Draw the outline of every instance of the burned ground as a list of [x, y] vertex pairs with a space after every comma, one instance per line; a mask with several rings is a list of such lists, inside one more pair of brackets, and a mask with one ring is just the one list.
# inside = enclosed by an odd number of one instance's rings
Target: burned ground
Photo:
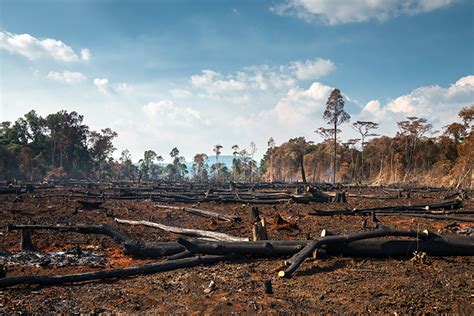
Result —
[[[201, 266], [144, 276], [48, 287], [28, 285], [0, 290], [0, 312], [52, 312], [200, 313], [275, 313], [279, 312], [328, 313], [360, 312], [397, 313], [425, 312], [430, 313], [473, 313], [473, 295], [474, 257], [429, 257], [424, 260], [329, 257], [321, 259], [306, 260], [290, 280], [276, 276], [286, 258], [270, 259], [252, 259], [220, 263], [210, 266]], [[132, 238], [147, 241], [173, 241], [179, 236], [148, 227], [121, 225], [114, 222], [114, 217], [136, 220], [151, 220], [168, 225], [216, 231], [247, 238], [252, 235], [252, 224], [248, 215], [251, 205], [242, 203], [227, 203], [209, 202], [199, 203], [199, 208], [242, 217], [242, 222], [229, 222], [205, 218], [177, 210], [170, 210], [154, 207], [160, 202], [106, 199], [100, 209], [82, 210], [76, 197], [43, 195], [36, 193], [21, 194], [21, 199], [15, 199], [15, 194], [0, 194], [0, 225], [4, 228], [7, 224], [90, 225], [107, 224], [128, 234]], [[20, 232], [2, 230], [0, 236], [0, 252], [4, 257], [8, 276], [34, 274], [45, 275], [74, 273], [140, 265], [158, 260], [130, 258], [110, 237], [46, 231], [33, 233], [33, 245], [42, 253], [55, 253], [67, 251], [70, 255], [66, 265], [53, 261], [39, 262], [23, 258], [23, 263], [6, 262], [6, 253], [19, 252]], [[315, 210], [330, 210], [377, 207], [393, 205], [440, 203], [446, 192], [417, 192], [407, 199], [373, 199], [349, 197], [347, 203], [320, 203], [298, 204], [293, 202], [274, 205], [259, 205], [260, 213], [267, 219], [269, 239], [281, 240], [315, 238], [324, 228], [338, 234], [347, 234], [369, 229], [373, 226], [371, 216], [321, 216], [307, 215]], [[401, 229], [429, 230], [447, 235], [468, 234], [473, 223], [392, 216], [377, 217], [384, 225]], [[265, 280], [272, 280], [273, 294], [264, 294]], [[97, 260], [80, 264], [79, 257], [94, 254]], [[364, 189], [363, 194], [386, 194], [380, 190]], [[215, 281], [215, 289], [205, 294], [205, 290], [211, 281]], [[465, 200], [465, 209], [473, 210], [472, 200]], [[290, 224], [277, 224], [277, 214]], [[188, 206], [192, 205], [175, 203], [171, 205]]]

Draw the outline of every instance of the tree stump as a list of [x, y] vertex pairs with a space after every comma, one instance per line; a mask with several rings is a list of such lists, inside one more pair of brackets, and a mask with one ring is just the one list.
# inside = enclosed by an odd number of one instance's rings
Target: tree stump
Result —
[[31, 235], [31, 231], [27, 229], [23, 230], [22, 229], [21, 244], [20, 246], [22, 251], [34, 251], [35, 249], [32, 242]]
[[334, 202], [339, 203], [347, 203], [347, 199], [346, 192], [342, 191], [344, 192], [337, 192], [335, 198], [334, 197]]

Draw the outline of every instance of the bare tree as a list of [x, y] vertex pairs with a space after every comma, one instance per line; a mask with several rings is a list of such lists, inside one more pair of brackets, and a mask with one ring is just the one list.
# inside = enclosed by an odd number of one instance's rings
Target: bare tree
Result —
[[250, 146], [250, 150], [251, 162], [247, 165], [249, 165], [250, 173], [250, 182], [253, 182], [253, 170], [256, 165], [254, 161], [254, 155], [257, 150], [256, 144], [252, 141], [251, 140]]
[[336, 181], [337, 159], [337, 126], [341, 124], [350, 120], [350, 116], [344, 109], [344, 99], [339, 89], [334, 89], [331, 94], [327, 101], [325, 110], [323, 116], [327, 123], [333, 125], [334, 135], [334, 141], [333, 164], [333, 185]]

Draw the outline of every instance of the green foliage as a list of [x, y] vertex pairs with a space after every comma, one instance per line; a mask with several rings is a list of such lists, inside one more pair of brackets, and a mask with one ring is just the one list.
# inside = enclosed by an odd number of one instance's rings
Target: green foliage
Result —
[[104, 177], [106, 172], [111, 173], [113, 162], [109, 159], [115, 149], [111, 141], [118, 135], [108, 128], [100, 132], [90, 131], [89, 127], [83, 123], [83, 116], [75, 112], [68, 112], [63, 110], [43, 118], [34, 111], [29, 112], [14, 122], [2, 122], [0, 128], [0, 166], [0, 177], [5, 179], [16, 178], [28, 180], [37, 180], [43, 178], [49, 174], [53, 176], [58, 173], [49, 171], [62, 169], [61, 174], [70, 177], [82, 178], [87, 177]]

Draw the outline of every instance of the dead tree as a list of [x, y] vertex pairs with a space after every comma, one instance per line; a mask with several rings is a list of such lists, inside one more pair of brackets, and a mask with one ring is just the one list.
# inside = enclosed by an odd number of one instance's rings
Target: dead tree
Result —
[[227, 241], [247, 241], [250, 239], [246, 238], [232, 236], [222, 233], [202, 230], [190, 229], [178, 227], [170, 226], [152, 222], [146, 221], [139, 221], [127, 220], [116, 218], [114, 220], [118, 223], [132, 225], [142, 225], [150, 227], [156, 228], [170, 232], [195, 237], [201, 237], [210, 239], [214, 240]]

